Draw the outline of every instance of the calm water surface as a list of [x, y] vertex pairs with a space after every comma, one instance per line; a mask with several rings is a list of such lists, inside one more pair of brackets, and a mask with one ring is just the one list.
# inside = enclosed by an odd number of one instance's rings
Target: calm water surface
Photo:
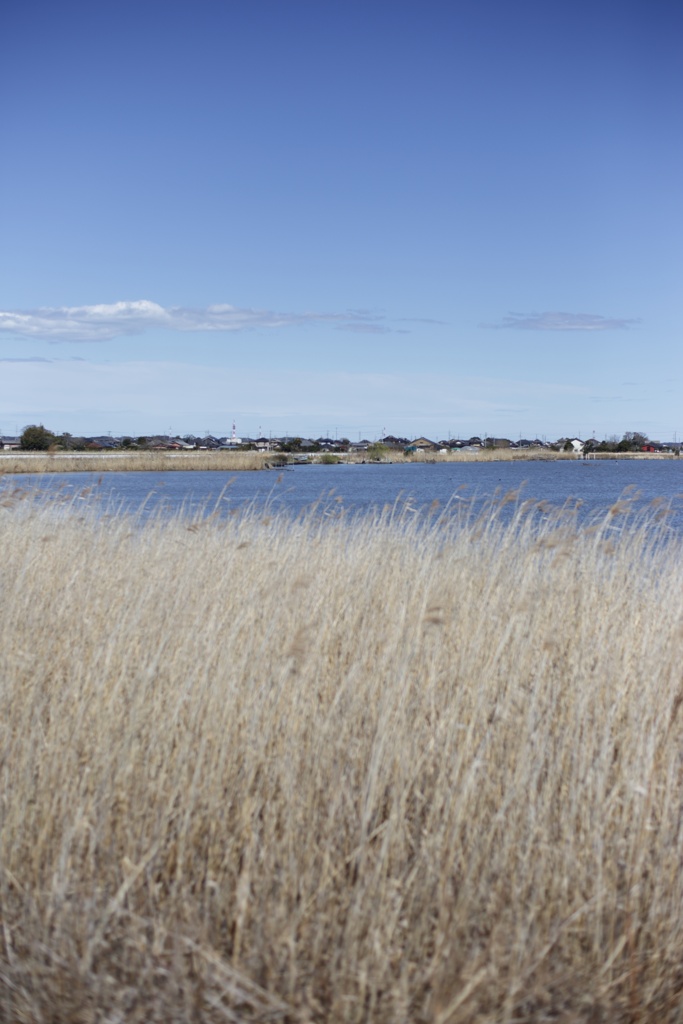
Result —
[[58, 489], [85, 501], [89, 487], [104, 506], [134, 510], [197, 511], [218, 506], [225, 514], [248, 505], [298, 513], [322, 499], [327, 503], [358, 512], [409, 499], [413, 507], [427, 508], [436, 500], [442, 505], [470, 500], [478, 504], [498, 494], [521, 489], [522, 498], [534, 498], [560, 507], [569, 501], [579, 501], [581, 517], [605, 511], [630, 488], [637, 495], [636, 504], [644, 509], [653, 499], [664, 498], [672, 503], [671, 525], [683, 529], [683, 459], [667, 461], [570, 461], [554, 462], [373, 465], [303, 465], [281, 470], [233, 473], [186, 471], [89, 474], [21, 475], [4, 478], [0, 484], [2, 491], [30, 484], [49, 494]]

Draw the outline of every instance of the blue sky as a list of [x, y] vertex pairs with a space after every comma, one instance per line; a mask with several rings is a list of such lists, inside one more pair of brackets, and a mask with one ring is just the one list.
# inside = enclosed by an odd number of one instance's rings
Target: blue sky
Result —
[[370, 0], [124, 0], [91, 2], [11, 0], [0, 9], [3, 59], [0, 69], [0, 433], [34, 422], [73, 433], [229, 432], [234, 418], [239, 433], [378, 435], [606, 436], [636, 429], [665, 441], [683, 433], [679, 295], [683, 269], [683, 137], [681, 129], [683, 10], [674, 0], [539, 2], [503, 0], [375, 3]]

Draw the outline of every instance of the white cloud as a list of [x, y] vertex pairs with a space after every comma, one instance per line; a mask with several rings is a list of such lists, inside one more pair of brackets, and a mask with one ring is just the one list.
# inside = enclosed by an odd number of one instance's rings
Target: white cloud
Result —
[[0, 311], [0, 331], [10, 335], [54, 342], [92, 342], [105, 341], [119, 336], [140, 334], [153, 328], [184, 332], [234, 332], [257, 328], [271, 329], [312, 324], [329, 324], [343, 330], [381, 332], [389, 330], [382, 323], [383, 317], [365, 310], [340, 313], [283, 313], [218, 304], [203, 308], [165, 307], [147, 300], [140, 300], [72, 307], [53, 307], [27, 311]]
[[558, 312], [546, 312], [539, 314], [510, 313], [497, 323], [486, 323], [479, 326], [489, 328], [502, 328], [523, 330], [582, 331], [597, 331], [617, 329], [626, 329], [640, 322], [638, 319], [612, 318], [594, 314]]

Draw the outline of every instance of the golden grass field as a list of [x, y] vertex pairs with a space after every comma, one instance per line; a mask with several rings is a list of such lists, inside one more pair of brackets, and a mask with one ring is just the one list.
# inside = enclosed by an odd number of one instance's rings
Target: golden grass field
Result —
[[511, 524], [500, 507], [447, 524], [403, 508], [353, 520], [333, 502], [294, 522], [252, 511], [242, 516], [148, 521], [84, 513], [72, 505], [39, 506], [6, 482], [0, 494], [0, 630], [0, 1020], [46, 1024], [105, 1022], [358, 1022], [456, 1024], [475, 1022], [674, 1022], [683, 1020], [683, 561], [680, 541], [668, 539], [665, 514], [643, 523], [620, 501], [600, 525], [578, 529], [570, 516], [541, 519], [533, 502], [520, 505]]
[[200, 471], [213, 470], [226, 471], [257, 470], [268, 468], [277, 458], [277, 453], [221, 451], [199, 451], [179, 452], [171, 451], [129, 452], [121, 450], [104, 453], [44, 453], [40, 452], [30, 453], [14, 452], [0, 453], [0, 474], [47, 473], [81, 472], [134, 471], [148, 472], [153, 471], [193, 470]]

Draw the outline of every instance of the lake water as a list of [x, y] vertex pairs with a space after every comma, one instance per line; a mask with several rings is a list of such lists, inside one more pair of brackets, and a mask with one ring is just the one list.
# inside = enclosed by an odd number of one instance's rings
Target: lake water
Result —
[[413, 507], [427, 508], [436, 501], [442, 506], [469, 500], [479, 505], [497, 494], [521, 489], [522, 497], [538, 499], [560, 507], [571, 501], [579, 501], [581, 518], [608, 510], [630, 487], [635, 491], [637, 508], [644, 508], [655, 499], [663, 498], [672, 503], [671, 525], [683, 529], [683, 459], [666, 461], [640, 460], [459, 463], [426, 464], [302, 465], [281, 470], [235, 473], [186, 471], [90, 474], [21, 475], [4, 477], [0, 483], [1, 490], [30, 485], [52, 495], [57, 490], [74, 496], [76, 500], [90, 487], [103, 506], [132, 510], [167, 511], [212, 509], [216, 504], [225, 514], [248, 505], [298, 513], [324, 498], [326, 503], [357, 512], [408, 500]]

